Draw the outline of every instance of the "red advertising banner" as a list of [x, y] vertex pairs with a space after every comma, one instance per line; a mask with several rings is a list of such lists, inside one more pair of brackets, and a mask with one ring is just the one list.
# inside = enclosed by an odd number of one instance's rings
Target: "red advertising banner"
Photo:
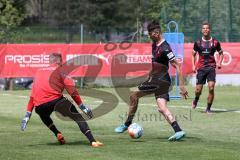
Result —
[[[0, 77], [33, 77], [37, 69], [49, 66], [49, 55], [54, 52], [61, 53], [65, 62], [64, 66], [68, 69], [70, 75], [76, 77], [80, 76], [89, 77], [97, 76], [101, 77], [120, 76], [140, 76], [147, 73], [151, 68], [151, 44], [135, 43], [110, 43], [106, 44], [0, 44]], [[224, 54], [223, 66], [222, 69], [217, 71], [218, 73], [229, 74], [240, 74], [240, 54], [237, 53], [240, 49], [240, 43], [221, 43]], [[184, 74], [192, 74], [191, 67], [191, 56], [193, 44], [184, 44], [184, 62], [183, 64]], [[216, 53], [216, 60], [218, 57]]]

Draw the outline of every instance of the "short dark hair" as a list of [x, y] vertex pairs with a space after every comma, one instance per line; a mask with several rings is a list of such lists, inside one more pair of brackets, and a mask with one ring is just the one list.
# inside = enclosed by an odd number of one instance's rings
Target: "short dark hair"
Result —
[[211, 26], [209, 22], [205, 21], [202, 23], [202, 27], [204, 25], [208, 25], [210, 29], [211, 27]]
[[155, 20], [153, 21], [152, 22], [148, 24], [147, 28], [148, 32], [150, 32], [154, 30], [155, 29], [159, 29], [161, 32], [161, 29], [160, 24], [156, 21]]
[[55, 53], [51, 53], [50, 56], [51, 57], [57, 57], [61, 59], [62, 59], [62, 55], [59, 53], [53, 52]]
[[53, 52], [55, 53], [51, 53], [49, 57], [50, 58], [49, 62], [52, 63], [56, 63], [57, 62], [58, 64], [59, 59], [62, 63], [62, 55], [59, 53]]

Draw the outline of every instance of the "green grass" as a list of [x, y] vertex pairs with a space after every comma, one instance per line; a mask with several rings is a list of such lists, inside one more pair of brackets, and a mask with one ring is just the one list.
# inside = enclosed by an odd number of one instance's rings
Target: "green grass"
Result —
[[[230, 110], [239, 110], [240, 98], [240, 92], [238, 87], [225, 86], [216, 88], [216, 97], [213, 108], [222, 109], [217, 111], [211, 116], [204, 114], [203, 110], [206, 104], [207, 90], [205, 89], [199, 103], [199, 108], [194, 111], [190, 109], [192, 99], [177, 101], [171, 101], [169, 104], [170, 109], [177, 117], [180, 125], [186, 131], [187, 135], [185, 139], [179, 142], [168, 142], [167, 139], [173, 132], [171, 128], [162, 117], [158, 113], [155, 106], [155, 101], [153, 97], [148, 97], [141, 99], [138, 112], [135, 121], [143, 126], [144, 130], [144, 135], [140, 139], [134, 140], [129, 137], [127, 133], [119, 134], [114, 133], [114, 128], [124, 120], [128, 107], [117, 95], [114, 89], [109, 88], [105, 89], [98, 89], [101, 91], [105, 91], [119, 98], [118, 106], [111, 112], [88, 122], [96, 138], [104, 143], [105, 147], [94, 149], [90, 147], [87, 140], [79, 131], [78, 127], [74, 122], [61, 120], [53, 113], [53, 118], [57, 127], [64, 134], [67, 144], [62, 146], [57, 143], [53, 135], [42, 123], [36, 113], [33, 113], [31, 120], [25, 133], [20, 131], [20, 122], [25, 112], [25, 106], [28, 100], [27, 97], [30, 91], [0, 91], [0, 160], [15, 159], [21, 159], [28, 160], [37, 159], [41, 160], [45, 159], [50, 160], [56, 159], [101, 160], [141, 160], [159, 159], [168, 160], [193, 160], [214, 160], [240, 159], [240, 122], [240, 112], [233, 112]], [[101, 103], [100, 99], [86, 96], [88, 92], [82, 91], [82, 97], [86, 104], [95, 108]], [[191, 86], [187, 88], [190, 93], [190, 97], [193, 97], [194, 90]], [[111, 103], [108, 104], [113, 104], [116, 102], [111, 102], [111, 98], [103, 97]], [[127, 98], [129, 94], [123, 93]], [[223, 109], [228, 109], [224, 113]], [[105, 96], [100, 94], [98, 97]]]

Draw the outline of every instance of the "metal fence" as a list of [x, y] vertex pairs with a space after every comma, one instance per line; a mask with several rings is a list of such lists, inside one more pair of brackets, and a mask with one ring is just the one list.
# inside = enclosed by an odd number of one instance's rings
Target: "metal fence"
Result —
[[[37, 23], [26, 23], [12, 30], [3, 42], [14, 43], [99, 43], [111, 41], [115, 41], [117, 42], [125, 40], [136, 42], [144, 42], [149, 41], [146, 30], [146, 22], [152, 19], [148, 18], [142, 14], [151, 6], [145, 4], [154, 1], [138, 0], [137, 7], [133, 12], [138, 12], [135, 20], [127, 26], [120, 26], [116, 27], [108, 26], [107, 32], [101, 32], [106, 29], [102, 28], [96, 24], [94, 28], [89, 28], [87, 24], [83, 23], [77, 25], [63, 26], [57, 26], [53, 18], [51, 20], [51, 12], [44, 12], [44, 6], [40, 7], [43, 11], [39, 12]], [[164, 32], [165, 32], [167, 23], [172, 20], [176, 21], [179, 26], [179, 32], [183, 32], [185, 37], [185, 42], [192, 42], [201, 36], [200, 28], [203, 21], [209, 21], [212, 26], [212, 35], [223, 42], [240, 42], [240, 0], [201, 0], [203, 1], [195, 0], [171, 0], [171, 6], [165, 6], [160, 10], [156, 10], [156, 15], [158, 15]], [[159, 3], [164, 3], [168, 0], [159, 0]], [[34, 17], [27, 22], [34, 22]], [[133, 3], [133, 1], [126, 1], [126, 3]], [[14, 33], [14, 38], [10, 39], [10, 38]], [[177, 15], [179, 16], [173, 16], [173, 14]]]

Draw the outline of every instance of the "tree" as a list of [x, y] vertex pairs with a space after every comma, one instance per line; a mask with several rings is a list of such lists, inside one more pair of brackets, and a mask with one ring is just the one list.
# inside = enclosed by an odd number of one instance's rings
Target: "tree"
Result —
[[[130, 4], [127, 0], [119, 0], [117, 1], [107, 1], [99, 3], [99, 1], [97, 6], [99, 11], [100, 16], [99, 19], [95, 19], [95, 23], [98, 31], [105, 33], [106, 37], [106, 40], [109, 40], [109, 36], [111, 32], [123, 33], [136, 31], [137, 22], [139, 15], [139, 0], [132, 0]], [[95, 4], [97, 3], [96, 1]]]
[[26, 18], [30, 20], [32, 23], [41, 22], [44, 20], [43, 15], [43, 8], [44, 0], [28, 0], [28, 2], [27, 0], [25, 4], [26, 12]]
[[181, 13], [179, 7], [178, 1], [167, 0], [163, 0], [159, 1], [160, 0], [150, 0], [146, 2], [145, 3], [144, 7], [147, 9], [142, 9], [144, 12], [144, 19], [149, 21], [150, 20], [156, 20], [160, 21], [161, 24], [165, 31], [166, 24], [170, 21], [173, 20], [179, 23], [181, 17]]
[[13, 5], [16, 4], [14, 1], [10, 0], [1, 0], [0, 5], [0, 42], [2, 43], [11, 42], [15, 37], [14, 33], [10, 31], [14, 28], [21, 24], [24, 19], [24, 14], [22, 10], [17, 8], [17, 7]]
[[98, 18], [98, 10], [96, 9], [96, 5], [95, 5], [88, 0], [77, 0], [73, 1], [69, 0], [61, 1], [63, 0], [48, 0], [43, 4], [44, 12], [44, 18], [49, 19], [54, 23], [60, 28], [65, 30], [67, 34], [66, 41], [67, 43], [71, 42], [74, 34], [79, 31], [79, 27], [81, 23], [87, 26], [92, 24], [94, 20], [94, 19]]
[[184, 1], [180, 4], [184, 4], [183, 8], [185, 8], [184, 14], [183, 14], [182, 18], [184, 23], [181, 23], [181, 27], [182, 26], [185, 33], [185, 39], [187, 42], [195, 40], [201, 36], [201, 25], [203, 21], [209, 21], [212, 27], [212, 35], [221, 41], [226, 41], [224, 42], [233, 41], [239, 41], [240, 35], [238, 34], [240, 30], [239, 28], [240, 24], [239, 11], [240, 8], [237, 1], [229, 0], [218, 0], [218, 4], [214, 1], [208, 0], [201, 1], [201, 2], [197, 0], [181, 0]]

